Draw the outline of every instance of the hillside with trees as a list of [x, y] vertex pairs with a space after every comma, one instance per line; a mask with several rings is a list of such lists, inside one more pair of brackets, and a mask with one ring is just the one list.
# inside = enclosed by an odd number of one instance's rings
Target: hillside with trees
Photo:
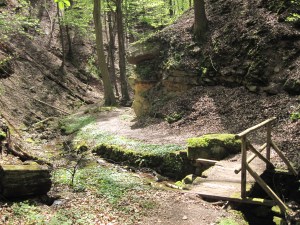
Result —
[[[271, 138], [263, 129], [249, 137], [253, 146], [259, 148], [267, 138], [266, 149], [270, 147], [269, 139], [275, 142], [297, 172], [300, 168], [300, 4], [297, 0], [193, 0], [0, 0], [0, 224], [221, 224], [299, 224], [300, 194], [299, 172], [296, 178], [281, 172], [287, 168], [273, 149], [268, 158], [279, 171], [262, 175], [268, 184], [289, 208], [288, 213], [280, 213], [280, 209], [267, 204], [253, 205], [236, 204], [226, 200], [207, 200], [192, 191], [208, 176], [210, 164], [220, 160], [226, 164], [242, 160], [239, 141], [236, 134], [265, 120], [276, 117], [268, 128], [272, 129]], [[246, 188], [253, 198], [272, 200], [254, 185]], [[196, 148], [204, 149], [204, 165], [199, 166], [190, 153]], [[215, 146], [215, 137], [220, 145]]]

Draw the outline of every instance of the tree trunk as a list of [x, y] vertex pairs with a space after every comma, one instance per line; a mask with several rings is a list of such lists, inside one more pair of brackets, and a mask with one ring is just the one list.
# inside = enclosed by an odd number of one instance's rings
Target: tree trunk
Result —
[[197, 39], [199, 39], [203, 38], [204, 34], [207, 30], [208, 23], [205, 11], [205, 4], [204, 0], [194, 0], [194, 35], [195, 35]]
[[115, 56], [114, 58], [115, 50], [115, 39], [114, 30], [112, 24], [113, 23], [112, 19], [112, 15], [113, 13], [111, 8], [110, 11], [108, 13], [108, 19], [109, 37], [109, 54], [110, 66], [109, 68], [110, 76], [114, 85], [115, 89], [116, 95], [119, 96], [119, 93], [116, 80], [115, 65]]
[[[65, 26], [66, 32], [68, 43], [68, 52], [66, 56], [68, 59], [72, 61], [73, 59], [73, 53], [72, 44], [72, 40], [70, 32], [70, 27], [67, 25]], [[73, 0], [70, 0], [70, 8], [69, 6], [68, 10], [71, 10], [73, 6], [74, 3]]]
[[116, 104], [116, 101], [112, 87], [107, 66], [105, 59], [104, 49], [103, 46], [103, 35], [102, 31], [101, 14], [101, 0], [94, 0], [94, 7], [93, 12], [95, 28], [96, 36], [97, 58], [98, 56], [98, 68], [101, 73], [104, 87], [104, 91], [105, 105], [112, 105]]
[[125, 56], [124, 29], [123, 21], [122, 6], [122, 0], [117, 0], [116, 3], [116, 10], [117, 18], [116, 16], [117, 22], [118, 37], [119, 53], [119, 61], [120, 73], [121, 91], [122, 97], [121, 102], [126, 104], [130, 99], [128, 91], [128, 87], [126, 75], [126, 65]]
[[60, 69], [63, 74], [64, 72], [65, 58], [65, 54], [64, 41], [63, 30], [61, 22], [61, 19], [60, 10], [57, 2], [57, 14], [59, 27], [60, 35], [61, 42], [62, 48], [62, 61]]
[[72, 43], [70, 32], [70, 29], [68, 25], [65, 26], [66, 30], [67, 37], [68, 43], [68, 48], [67, 59], [71, 60], [71, 61], [73, 60], [73, 56]]

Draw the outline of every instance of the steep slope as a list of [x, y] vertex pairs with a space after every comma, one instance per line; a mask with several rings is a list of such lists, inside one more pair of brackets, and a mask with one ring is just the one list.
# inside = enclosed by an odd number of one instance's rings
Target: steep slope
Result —
[[[169, 126], [184, 133], [190, 132], [199, 134], [218, 132], [228, 132], [237, 133], [270, 117], [277, 115], [278, 119], [274, 126], [273, 138], [287, 154], [292, 161], [299, 167], [300, 125], [299, 119], [291, 120], [291, 116], [300, 111], [299, 97], [300, 91], [300, 33], [298, 23], [291, 23], [287, 21], [292, 12], [299, 12], [299, 4], [294, 1], [294, 5], [289, 1], [270, 1], [264, 0], [244, 1], [226, 0], [222, 1], [208, 0], [206, 6], [209, 23], [209, 30], [201, 41], [196, 42], [192, 36], [193, 16], [193, 10], [188, 12], [174, 24], [147, 39], [133, 44], [129, 57], [129, 61], [136, 66], [130, 82], [135, 90], [135, 101], [132, 105], [139, 116], [148, 113], [153, 116], [163, 118], [171, 123], [162, 122], [165, 126]], [[261, 142], [263, 132], [253, 137], [256, 142]]]
[[[84, 49], [82, 45], [74, 42], [74, 52], [80, 51], [82, 54], [75, 55], [75, 59], [66, 62], [65, 71], [63, 74], [60, 69], [62, 59], [58, 25], [53, 26], [53, 20], [55, 16], [55, 4], [50, 2], [48, 6], [32, 1], [30, 7], [21, 5], [17, 2], [13, 1], [8, 1], [5, 5], [0, 8], [3, 13], [7, 13], [12, 17], [6, 17], [4, 24], [9, 24], [8, 20], [12, 19], [11, 26], [20, 32], [11, 31], [4, 40], [1, 40], [0, 49], [0, 113], [14, 126], [20, 128], [22, 125], [29, 126], [48, 117], [64, 115], [71, 112], [80, 106], [87, 103], [92, 103], [100, 101], [102, 96], [101, 83], [83, 70], [80, 63], [87, 60], [83, 57], [89, 53], [88, 46]], [[26, 15], [26, 18], [38, 18], [37, 28], [27, 27], [21, 23], [21, 27], [17, 27], [14, 20], [16, 18], [22, 18], [21, 15]], [[77, 35], [73, 40], [80, 39], [80, 35]], [[25, 12], [17, 13], [24, 8]], [[26, 9], [32, 9], [28, 13]]]
[[[251, 91], [263, 90], [272, 94], [278, 93], [283, 89], [292, 94], [300, 94], [299, 80], [300, 76], [299, 68], [300, 62], [300, 30], [290, 23], [284, 21], [280, 14], [274, 13], [268, 9], [268, 1], [242, 1], [226, 0], [221, 2], [213, 0], [206, 3], [209, 22], [209, 30], [200, 42], [195, 41], [192, 34], [193, 18], [193, 11], [188, 12], [174, 24], [146, 40], [135, 45], [148, 45], [157, 47], [158, 51], [150, 57], [143, 59], [140, 51], [137, 55], [133, 52], [128, 60], [137, 65], [137, 76], [150, 80], [161, 81], [166, 89], [173, 89], [168, 87], [169, 83], [185, 84], [189, 86], [197, 84], [208, 85], [223, 84], [229, 86], [235, 86], [244, 85]], [[190, 79], [175, 79], [181, 76], [188, 77]], [[294, 9], [299, 10], [300, 5], [293, 5]], [[142, 74], [151, 70], [151, 75]], [[145, 48], [144, 53], [149, 53]], [[185, 73], [181, 75], [177, 71]]]

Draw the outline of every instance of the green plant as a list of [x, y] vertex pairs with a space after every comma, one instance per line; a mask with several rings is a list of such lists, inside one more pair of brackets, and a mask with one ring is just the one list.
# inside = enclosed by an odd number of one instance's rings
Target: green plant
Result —
[[290, 114], [290, 119], [294, 122], [299, 120], [300, 118], [300, 112], [294, 112]]
[[179, 113], [175, 112], [171, 114], [170, 114], [165, 117], [165, 120], [169, 123], [173, 123], [178, 121], [182, 118], [183, 114], [184, 113]]

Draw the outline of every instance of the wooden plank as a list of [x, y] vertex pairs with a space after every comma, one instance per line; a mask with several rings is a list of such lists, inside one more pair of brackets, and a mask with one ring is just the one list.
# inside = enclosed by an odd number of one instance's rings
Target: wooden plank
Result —
[[210, 165], [214, 165], [219, 161], [206, 159], [200, 158], [199, 158], [195, 160], [198, 165], [198, 163], [201, 164]]
[[285, 212], [289, 210], [289, 209], [284, 203], [273, 191], [262, 179], [256, 172], [252, 170], [252, 168], [248, 165], [246, 166], [248, 171], [251, 175], [251, 176], [255, 178], [256, 181], [269, 196], [275, 201], [283, 212]]
[[[257, 156], [258, 155], [254, 154], [250, 156], [247, 161], [248, 164], [252, 162]], [[261, 152], [266, 148], [266, 143], [264, 144], [263, 145], [259, 147], [258, 151]], [[234, 170], [234, 171], [237, 175], [241, 170], [241, 165], [239, 168]]]
[[290, 172], [292, 172], [296, 177], [298, 174], [296, 170], [295, 170], [289, 161], [283, 154], [276, 144], [271, 140], [271, 145], [276, 152], [283, 161], [287, 166]]
[[221, 200], [234, 202], [250, 204], [260, 205], [269, 206], [274, 206], [277, 204], [272, 200], [257, 198], [252, 198], [246, 197], [248, 198], [243, 199], [239, 197], [229, 197], [217, 195], [204, 194], [200, 193], [195, 193], [198, 195], [203, 198], [218, 200]]
[[249, 128], [246, 130], [236, 135], [237, 138], [241, 138], [249, 133], [258, 129], [264, 126], [269, 123], [270, 123], [276, 119], [276, 117], [273, 117], [267, 120], [265, 120], [265, 121], [250, 128]]
[[242, 136], [242, 140], [241, 149], [242, 153], [241, 170], [241, 195], [242, 199], [245, 199], [246, 197], [246, 173], [247, 155], [246, 136]]

